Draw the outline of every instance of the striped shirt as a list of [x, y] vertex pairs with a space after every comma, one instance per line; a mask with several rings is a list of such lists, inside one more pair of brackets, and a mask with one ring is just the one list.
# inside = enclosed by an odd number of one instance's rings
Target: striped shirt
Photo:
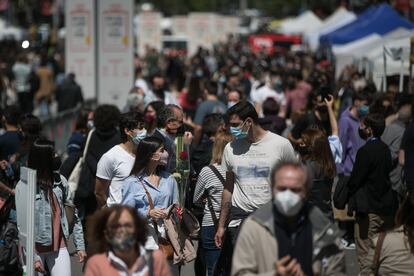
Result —
[[[219, 218], [220, 214], [222, 194], [223, 192], [223, 184], [213, 171], [206, 165], [201, 171], [198, 177], [193, 199], [194, 203], [204, 199], [206, 195], [211, 199], [213, 208], [217, 219]], [[202, 226], [214, 226], [211, 211], [207, 202], [204, 208], [204, 214], [202, 224]], [[214, 164], [213, 166], [218, 169], [218, 170], [225, 180], [226, 171], [219, 164]]]

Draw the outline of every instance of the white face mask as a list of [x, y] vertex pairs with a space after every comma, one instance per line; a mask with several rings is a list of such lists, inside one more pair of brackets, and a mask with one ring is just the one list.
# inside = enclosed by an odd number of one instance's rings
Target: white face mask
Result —
[[291, 217], [297, 215], [298, 213], [301, 209], [303, 205], [303, 201], [301, 197], [297, 194], [292, 192], [292, 191], [288, 189], [284, 191], [275, 193], [274, 200], [273, 200], [276, 207], [280, 213], [287, 217]]

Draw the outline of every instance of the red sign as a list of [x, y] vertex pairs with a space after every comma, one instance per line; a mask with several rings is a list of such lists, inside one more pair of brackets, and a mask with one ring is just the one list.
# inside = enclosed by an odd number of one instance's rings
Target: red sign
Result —
[[302, 43], [302, 40], [300, 36], [293, 35], [271, 34], [261, 34], [257, 35], [253, 35], [249, 36], [249, 44], [254, 52], [258, 52], [263, 51], [269, 54], [273, 54], [277, 47], [278, 48], [288, 48], [292, 45], [298, 45]]

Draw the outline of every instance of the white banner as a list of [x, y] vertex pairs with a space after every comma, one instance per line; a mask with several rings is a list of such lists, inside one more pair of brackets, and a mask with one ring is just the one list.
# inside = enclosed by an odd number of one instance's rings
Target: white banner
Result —
[[17, 183], [15, 191], [15, 197], [16, 213], [17, 225], [19, 232], [19, 242], [21, 246], [25, 248], [25, 255], [26, 259], [24, 260], [26, 268], [26, 275], [29, 276], [38, 275], [34, 270], [35, 239], [35, 199], [37, 182], [36, 179], [36, 171], [25, 167], [21, 167], [21, 174], [20, 181]]
[[187, 36], [188, 34], [188, 23], [187, 25], [188, 17], [186, 16], [174, 16], [171, 18], [172, 22], [172, 32], [174, 36]]
[[95, 79], [96, 75], [95, 60], [95, 13], [94, 0], [67, 0], [65, 4], [65, 24], [66, 28], [65, 51], [65, 70], [67, 74], [71, 72], [75, 73], [77, 81], [82, 88], [84, 98], [89, 99], [96, 98], [96, 87]]
[[190, 13], [188, 21], [188, 25], [189, 53], [190, 56], [196, 53], [197, 49], [201, 46], [204, 48], [211, 49], [214, 42], [215, 34], [216, 30], [215, 18], [215, 13], [202, 13], [196, 12], [194, 13]]
[[162, 44], [161, 40], [162, 38], [161, 21], [162, 17], [161, 13], [157, 12], [144, 12], [139, 14], [138, 29], [137, 40], [138, 50], [138, 54], [141, 56], [145, 55], [146, 51], [146, 47], [156, 48], [160, 52]]
[[117, 105], [120, 109], [124, 107], [128, 93], [133, 86], [134, 73], [133, 70], [133, 45], [132, 22], [134, 10], [133, 0], [98, 0], [99, 51], [98, 70], [98, 103], [108, 103]]

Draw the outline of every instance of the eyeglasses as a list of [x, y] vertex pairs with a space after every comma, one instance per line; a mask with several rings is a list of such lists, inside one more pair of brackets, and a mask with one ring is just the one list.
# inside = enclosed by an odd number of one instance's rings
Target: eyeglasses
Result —
[[108, 228], [112, 231], [120, 231], [118, 230], [123, 229], [127, 231], [133, 231], [134, 229], [134, 225], [131, 223], [126, 223], [124, 224], [116, 224], [108, 226]]

